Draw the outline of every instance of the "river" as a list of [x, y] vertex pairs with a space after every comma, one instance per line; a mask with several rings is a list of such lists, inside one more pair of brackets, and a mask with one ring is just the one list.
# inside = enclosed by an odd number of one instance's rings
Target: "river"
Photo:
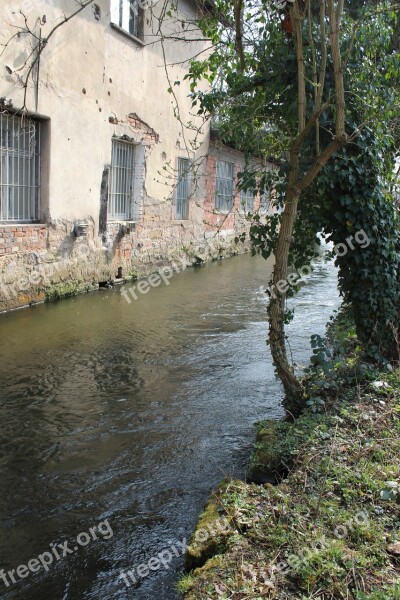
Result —
[[[175, 274], [169, 286], [158, 287], [129, 304], [115, 288], [0, 316], [0, 391], [1, 405], [0, 454], [0, 568], [8, 572], [51, 550], [51, 544], [62, 544], [66, 557], [53, 555], [52, 564], [34, 573], [21, 570], [14, 584], [7, 575], [7, 587], [0, 578], [0, 597], [5, 600], [107, 600], [112, 599], [171, 600], [177, 597], [174, 587], [183, 559], [175, 556], [168, 569], [153, 570], [128, 588], [119, 576], [189, 537], [210, 491], [226, 475], [243, 476], [254, 435], [253, 423], [265, 417], [280, 418], [281, 387], [275, 377], [267, 345], [266, 296], [259, 288], [267, 283], [271, 265], [260, 258], [244, 255]], [[289, 328], [291, 348], [296, 363], [306, 364], [310, 354], [309, 335], [324, 332], [325, 324], [338, 304], [336, 272], [332, 264], [319, 263], [293, 302], [297, 313]], [[97, 540], [87, 538], [89, 530], [103, 523]], [[86, 544], [76, 545], [77, 537]]]

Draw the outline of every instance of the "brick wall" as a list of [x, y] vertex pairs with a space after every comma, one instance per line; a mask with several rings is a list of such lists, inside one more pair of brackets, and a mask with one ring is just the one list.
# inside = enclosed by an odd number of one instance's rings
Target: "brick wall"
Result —
[[47, 229], [47, 226], [42, 224], [38, 225], [34, 224], [30, 225], [15, 225], [8, 225], [0, 226], [0, 256], [4, 255], [46, 250]]

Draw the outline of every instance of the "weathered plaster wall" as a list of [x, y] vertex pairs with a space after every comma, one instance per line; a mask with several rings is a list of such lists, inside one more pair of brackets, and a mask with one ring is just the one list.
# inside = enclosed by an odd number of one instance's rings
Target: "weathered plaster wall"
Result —
[[[52, 219], [98, 217], [99, 189], [103, 167], [111, 161], [111, 140], [113, 135], [127, 135], [139, 143], [149, 144], [146, 133], [135, 127], [128, 115], [136, 114], [158, 138], [157, 147], [147, 155], [147, 176], [145, 184], [149, 197], [161, 199], [166, 198], [171, 191], [157, 175], [168, 161], [174, 164], [177, 156], [187, 156], [180, 123], [175, 119], [161, 45], [155, 41], [156, 22], [147, 11], [143, 46], [111, 27], [109, 0], [99, 0], [100, 19], [96, 19], [92, 5], [59, 29], [42, 55], [40, 66], [39, 102], [36, 110], [32, 81], [28, 95], [28, 108], [51, 119], [51, 125], [45, 133], [43, 141], [43, 153], [51, 153], [50, 170], [42, 175], [49, 180], [48, 194], [43, 194], [42, 203], [43, 215], [50, 214]], [[23, 105], [23, 91], [19, 78], [22, 73], [17, 71], [30, 49], [29, 36], [16, 38], [2, 57], [0, 88], [0, 96], [12, 100], [14, 107], [19, 108]], [[46, 34], [62, 15], [71, 13], [77, 4], [69, 0], [41, 1], [40, 6], [25, 0], [28, 11], [29, 22], [33, 24], [38, 16], [46, 15], [46, 24], [42, 26], [42, 36]], [[8, 23], [9, 15], [21, 9], [14, 0], [2, 0], [1, 8], [6, 14], [6, 26], [1, 33], [1, 42], [5, 42], [16, 31], [11, 25], [22, 24], [22, 15], [13, 14], [13, 23]], [[196, 50], [196, 45], [168, 42], [165, 49], [167, 60], [179, 63], [190, 57]], [[191, 121], [187, 81], [175, 88], [183, 123]], [[182, 80], [186, 71], [184, 65], [169, 68], [171, 81]], [[185, 131], [188, 147], [192, 135]]]

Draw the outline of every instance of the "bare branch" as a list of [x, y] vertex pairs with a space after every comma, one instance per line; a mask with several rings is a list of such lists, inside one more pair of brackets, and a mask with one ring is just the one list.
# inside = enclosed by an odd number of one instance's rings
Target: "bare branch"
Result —
[[[38, 66], [40, 62], [41, 56], [49, 41], [60, 27], [64, 25], [89, 6], [95, 0], [75, 0], [78, 7], [75, 11], [68, 16], [64, 14], [62, 18], [50, 31], [47, 36], [41, 38], [41, 33], [38, 35], [29, 25], [27, 16], [20, 11], [20, 14], [23, 16], [25, 25], [24, 27], [19, 27], [17, 32], [10, 38], [4, 46], [1, 54], [3, 54], [13, 40], [21, 35], [29, 35], [36, 41], [31, 51], [21, 67], [19, 67], [18, 72], [24, 69], [29, 65], [28, 69], [23, 79], [24, 94], [23, 101], [22, 111], [25, 111], [27, 107], [27, 98], [29, 83], [35, 70]], [[35, 28], [38, 23], [42, 24], [41, 19], [37, 18], [35, 22]]]

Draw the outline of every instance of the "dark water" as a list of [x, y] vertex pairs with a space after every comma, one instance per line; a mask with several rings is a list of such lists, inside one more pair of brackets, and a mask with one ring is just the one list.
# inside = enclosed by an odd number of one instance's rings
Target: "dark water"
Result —
[[[75, 549], [77, 536], [107, 519], [113, 536], [104, 524], [103, 535], [49, 565], [47, 573], [42, 569], [6, 587], [0, 578], [0, 598], [21, 600], [96, 599], [176, 599], [174, 584], [183, 559], [176, 557], [169, 568], [155, 571], [128, 589], [120, 578], [120, 572], [135, 568], [189, 535], [210, 491], [225, 474], [243, 475], [253, 436], [253, 423], [263, 417], [280, 417], [280, 387], [275, 378], [265, 341], [267, 334], [265, 318], [266, 298], [258, 289], [267, 282], [270, 267], [261, 259], [242, 256], [175, 275], [170, 286], [154, 289], [129, 305], [115, 289], [0, 316], [0, 390], [1, 404], [0, 451], [0, 568], [10, 571], [50, 550], [50, 544], [68, 542], [68, 548]], [[289, 331], [294, 360], [305, 363], [310, 353], [308, 341], [311, 333], [323, 333], [326, 321], [338, 303], [335, 271], [331, 265], [319, 265], [296, 299], [297, 316]]]

